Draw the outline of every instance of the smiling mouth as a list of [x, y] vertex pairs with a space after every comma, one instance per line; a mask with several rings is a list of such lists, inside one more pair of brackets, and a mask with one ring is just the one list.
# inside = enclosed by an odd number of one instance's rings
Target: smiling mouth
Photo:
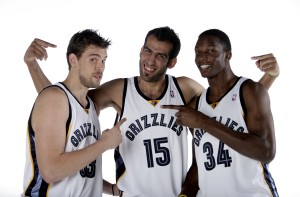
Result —
[[146, 71], [153, 72], [155, 70], [147, 66], [144, 66], [144, 67]]
[[200, 67], [199, 65], [200, 69], [206, 69], [212, 66], [213, 65], [200, 65]]

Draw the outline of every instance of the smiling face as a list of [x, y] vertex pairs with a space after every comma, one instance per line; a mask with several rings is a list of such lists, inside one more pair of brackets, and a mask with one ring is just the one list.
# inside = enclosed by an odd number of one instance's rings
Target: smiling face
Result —
[[229, 60], [231, 56], [231, 52], [228, 52], [224, 51], [224, 48], [221, 42], [217, 37], [213, 36], [206, 35], [201, 37], [200, 37], [197, 42], [195, 48], [195, 62], [203, 78], [209, 78], [213, 77], [217, 75], [224, 70], [228, 64], [229, 66]]
[[147, 41], [140, 51], [140, 76], [144, 81], [151, 82], [156, 82], [163, 78], [164, 78], [165, 75], [168, 67], [172, 67], [171, 62], [169, 58], [169, 54], [173, 47], [171, 43], [157, 40], [154, 35], [152, 35], [148, 37]]
[[76, 58], [75, 63], [76, 61], [80, 83], [84, 86], [88, 88], [95, 88], [99, 87], [103, 74], [105, 67], [105, 63], [107, 56], [107, 50], [102, 48], [91, 45], [91, 46], [87, 47], [86, 49], [79, 59]]

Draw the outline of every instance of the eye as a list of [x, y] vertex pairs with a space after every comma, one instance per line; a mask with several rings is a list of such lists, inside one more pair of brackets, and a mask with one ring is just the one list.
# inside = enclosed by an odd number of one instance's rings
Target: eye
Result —
[[148, 48], [144, 48], [143, 52], [147, 54], [151, 53], [151, 52]]
[[103, 62], [101, 63], [105, 64], [106, 63], [106, 59], [101, 61]]
[[159, 61], [163, 62], [164, 61], [165, 61], [167, 57], [164, 55], [161, 54], [157, 56]]
[[208, 53], [214, 53], [216, 51], [213, 49], [208, 49]]

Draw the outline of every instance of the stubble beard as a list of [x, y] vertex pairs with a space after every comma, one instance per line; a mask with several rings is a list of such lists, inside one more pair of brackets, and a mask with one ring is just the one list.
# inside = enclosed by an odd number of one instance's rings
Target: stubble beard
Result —
[[141, 61], [139, 62], [140, 66], [140, 76], [142, 79], [143, 80], [147, 82], [154, 83], [152, 82], [157, 82], [164, 77], [167, 71], [167, 67], [164, 68], [166, 69], [162, 69], [157, 72], [158, 73], [154, 73], [150, 75], [149, 75], [144, 72], [145, 69], [144, 66]]
[[80, 74], [79, 80], [80, 78], [80, 83], [84, 86], [88, 88], [96, 88], [100, 86], [100, 81], [97, 83], [95, 83], [91, 80], [93, 79], [88, 79], [85, 77], [81, 75]]

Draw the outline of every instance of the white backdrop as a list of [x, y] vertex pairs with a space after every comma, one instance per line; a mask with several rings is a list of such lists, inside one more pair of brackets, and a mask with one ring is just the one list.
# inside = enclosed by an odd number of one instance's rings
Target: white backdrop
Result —
[[[296, 113], [299, 109], [297, 91], [299, 63], [298, 58], [300, 41], [299, 36], [300, 2], [296, 0], [251, 0], [247, 1], [219, 0], [211, 1], [193, 0], [187, 1], [171, 0], [128, 0], [124, 1], [110, 0], [105, 1], [77, 0], [70, 1], [46, 0], [0, 0], [0, 24], [1, 32], [0, 41], [1, 71], [0, 75], [1, 93], [0, 99], [2, 106], [0, 156], [1, 154], [0, 196], [19, 196], [22, 192], [23, 173], [25, 161], [25, 133], [28, 117], [33, 103], [37, 94], [35, 90], [23, 58], [26, 49], [35, 37], [40, 38], [58, 45], [57, 49], [49, 49], [49, 59], [40, 63], [51, 82], [63, 81], [68, 73], [65, 55], [67, 44], [70, 38], [75, 32], [88, 28], [100, 30], [102, 36], [112, 39], [112, 45], [108, 50], [109, 57], [107, 61], [103, 82], [114, 78], [138, 75], [138, 67], [139, 51], [149, 30], [161, 26], [169, 26], [177, 32], [182, 42], [182, 46], [177, 65], [167, 73], [177, 76], [189, 76], [207, 87], [207, 82], [201, 76], [194, 63], [194, 47], [198, 34], [209, 28], [218, 28], [226, 32], [232, 40], [233, 55], [231, 65], [236, 74], [246, 76], [257, 80], [263, 75], [256, 67], [250, 56], [273, 52], [277, 58], [281, 69], [281, 74], [269, 91], [276, 129], [277, 145], [277, 155], [270, 165], [270, 169], [277, 186], [280, 195], [286, 197], [300, 197], [299, 182], [300, 173], [298, 168], [299, 130], [296, 126], [298, 118]], [[114, 182], [114, 172], [113, 151], [108, 151], [103, 156], [103, 171], [105, 179]], [[101, 112], [100, 121], [103, 129], [112, 127], [114, 119], [114, 112], [111, 108]]]

